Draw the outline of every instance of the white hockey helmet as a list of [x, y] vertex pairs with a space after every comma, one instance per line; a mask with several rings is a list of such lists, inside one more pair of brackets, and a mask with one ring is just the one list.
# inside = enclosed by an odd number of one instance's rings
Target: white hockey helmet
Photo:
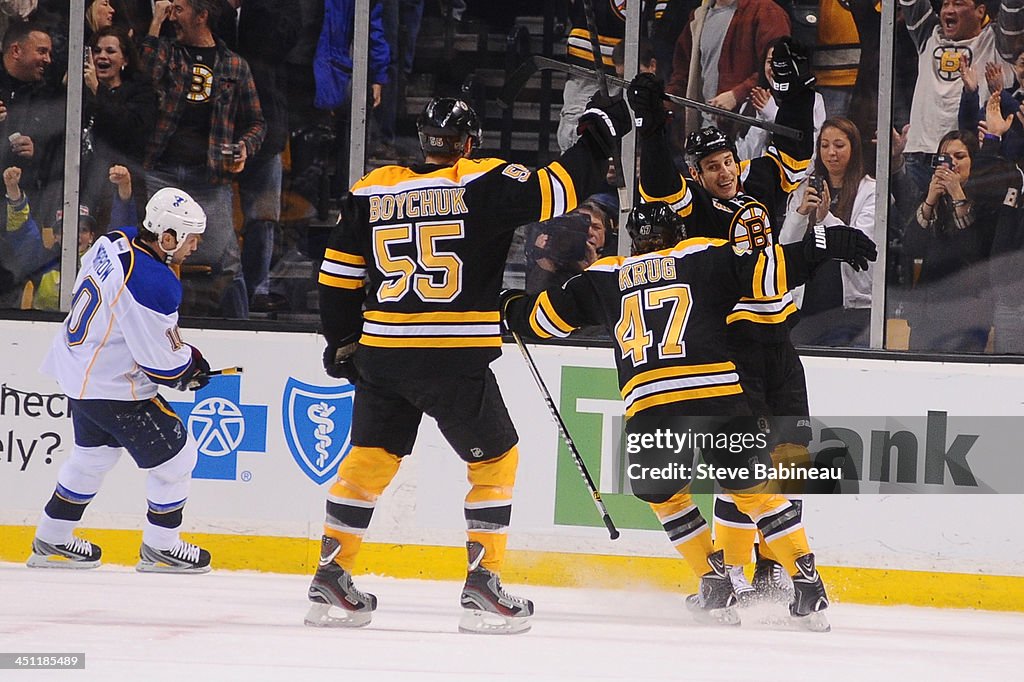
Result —
[[206, 227], [206, 214], [200, 205], [188, 194], [180, 189], [167, 187], [157, 191], [147, 203], [143, 228], [161, 237], [164, 232], [171, 232], [177, 240], [177, 247], [171, 251], [161, 248], [168, 256], [172, 256], [180, 250], [190, 234], [202, 234]]

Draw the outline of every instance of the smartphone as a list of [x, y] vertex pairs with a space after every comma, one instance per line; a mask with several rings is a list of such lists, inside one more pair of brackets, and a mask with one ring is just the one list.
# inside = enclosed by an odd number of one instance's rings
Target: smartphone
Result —
[[944, 166], [950, 169], [952, 168], [952, 157], [946, 154], [934, 154], [932, 162], [932, 168], [935, 169]]
[[87, 65], [92, 62], [92, 49], [89, 45], [84, 48], [84, 63]]
[[242, 143], [236, 143], [234, 144], [223, 144], [221, 151], [222, 155], [227, 156], [231, 156], [234, 161], [241, 159], [241, 153]]
[[811, 175], [808, 179], [809, 186], [814, 189], [820, 196], [824, 190], [824, 177], [816, 175]]

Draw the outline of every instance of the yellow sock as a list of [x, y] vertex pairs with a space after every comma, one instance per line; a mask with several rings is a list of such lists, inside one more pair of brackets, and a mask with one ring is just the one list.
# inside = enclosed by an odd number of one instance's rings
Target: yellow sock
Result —
[[353, 569], [356, 557], [361, 546], [362, 538], [370, 522], [376, 501], [398, 471], [401, 459], [383, 449], [354, 446], [339, 467], [337, 477], [328, 492], [324, 534], [340, 541], [341, 547], [335, 561], [350, 573]]
[[810, 552], [808, 541], [802, 523], [800, 510], [781, 495], [759, 492], [765, 485], [763, 484], [743, 493], [731, 492], [732, 496], [739, 510], [754, 520], [763, 535], [767, 546], [776, 559], [790, 575], [796, 573], [795, 559]]
[[694, 503], [687, 488], [663, 503], [649, 503], [661, 522], [672, 543], [698, 577], [708, 572], [707, 558], [713, 551], [710, 529]]
[[485, 551], [481, 566], [494, 573], [500, 573], [504, 560], [507, 541], [507, 528], [510, 522], [512, 497], [518, 463], [518, 448], [515, 446], [499, 457], [486, 461], [467, 463], [467, 476], [471, 487], [465, 499], [465, 515], [469, 542], [480, 542]]

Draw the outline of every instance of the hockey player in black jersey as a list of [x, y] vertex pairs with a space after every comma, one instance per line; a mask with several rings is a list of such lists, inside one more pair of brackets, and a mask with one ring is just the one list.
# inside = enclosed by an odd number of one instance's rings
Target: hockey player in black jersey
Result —
[[417, 124], [426, 163], [410, 167], [388, 166], [372, 171], [355, 184], [343, 202], [339, 223], [330, 238], [319, 276], [322, 326], [327, 343], [323, 364], [330, 375], [356, 384], [350, 452], [344, 459], [328, 495], [321, 561], [308, 593], [313, 604], [305, 620], [309, 625], [356, 626], [368, 624], [377, 599], [354, 588], [350, 574], [377, 500], [411, 451], [423, 413], [435, 419], [442, 434], [467, 465], [470, 490], [465, 500], [469, 570], [461, 601], [465, 610], [460, 630], [508, 634], [528, 630], [533, 602], [504, 593], [498, 577], [504, 557], [518, 457], [518, 438], [489, 365], [502, 352], [498, 297], [504, 266], [515, 227], [567, 213], [602, 183], [612, 147], [631, 127], [628, 110], [621, 100], [591, 106], [580, 119], [581, 139], [556, 161], [536, 171], [494, 158], [469, 159], [482, 138], [478, 117], [465, 102], [440, 97], [429, 102]]
[[[776, 243], [772, 225], [782, 225], [778, 211], [805, 175], [813, 152], [813, 80], [801, 47], [784, 38], [772, 51], [771, 86], [780, 108], [776, 123], [805, 132], [801, 141], [775, 135], [762, 158], [739, 161], [732, 139], [713, 127], [691, 132], [685, 145], [692, 176], [689, 180], [677, 172], [670, 157], [663, 127], [664, 115], [661, 105], [662, 84], [650, 76], [636, 77], [627, 92], [635, 114], [641, 145], [641, 192], [644, 199], [667, 201], [685, 221], [689, 235], [727, 239], [738, 247], [756, 248]], [[810, 458], [806, 447], [810, 437], [806, 383], [802, 363], [789, 338], [790, 318], [797, 310], [789, 290], [773, 296], [742, 298], [728, 315], [729, 331], [727, 338], [731, 359], [737, 363], [746, 394], [756, 415], [773, 418], [772, 457], [777, 464], [806, 464]], [[741, 568], [749, 562], [757, 525], [740, 511], [728, 494], [716, 498], [715, 515], [730, 572], [746, 594], [752, 595]], [[787, 586], [769, 549], [760, 554], [753, 584], [765, 598], [786, 594]]]
[[[827, 258], [852, 261], [859, 270], [875, 259], [875, 244], [853, 228], [818, 229], [801, 243], [784, 246], [773, 244], [758, 249], [738, 249], [725, 240], [686, 237], [671, 209], [661, 202], [638, 206], [627, 224], [633, 241], [634, 256], [603, 258], [563, 285], [531, 296], [516, 291], [504, 292], [502, 310], [507, 327], [521, 334], [540, 339], [565, 336], [585, 325], [602, 324], [614, 340], [620, 390], [625, 404], [627, 444], [631, 433], [649, 433], [666, 419], [675, 419], [676, 428], [730, 435], [751, 435], [756, 422], [726, 345], [726, 316], [740, 298], [776, 295], [806, 280], [810, 268]], [[700, 592], [687, 602], [700, 620], [737, 624], [736, 599], [721, 551], [713, 551], [709, 529], [690, 497], [689, 480], [683, 476], [654, 483], [633, 482], [634, 495], [650, 504], [674, 545], [701, 579]], [[718, 481], [731, 491], [738, 507], [755, 518], [768, 543], [792, 575], [797, 591], [789, 611], [800, 623], [813, 630], [829, 629], [823, 610], [829, 605], [797, 509], [781, 495], [768, 493], [763, 476]], [[752, 446], [739, 453], [717, 447], [702, 450], [703, 459], [719, 466], [771, 465], [767, 448]], [[637, 453], [628, 450], [630, 468], [690, 467], [692, 455], [647, 449]]]

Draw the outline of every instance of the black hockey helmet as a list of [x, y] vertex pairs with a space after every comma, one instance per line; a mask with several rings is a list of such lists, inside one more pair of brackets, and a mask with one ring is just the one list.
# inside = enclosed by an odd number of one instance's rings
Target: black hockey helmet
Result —
[[421, 147], [425, 155], [434, 154], [444, 156], [461, 156], [466, 137], [472, 139], [472, 149], [479, 148], [482, 138], [482, 128], [477, 114], [467, 103], [460, 99], [443, 97], [431, 99], [417, 121], [417, 129]]
[[731, 151], [734, 157], [738, 157], [735, 144], [731, 138], [716, 127], [709, 126], [697, 131], [692, 132], [688, 135], [685, 146], [687, 160], [698, 172], [700, 168], [700, 161], [712, 154], [721, 151]]
[[627, 229], [631, 237], [633, 255], [637, 255], [668, 248], [687, 238], [686, 229], [682, 219], [666, 202], [641, 203], [634, 207], [627, 220]]

